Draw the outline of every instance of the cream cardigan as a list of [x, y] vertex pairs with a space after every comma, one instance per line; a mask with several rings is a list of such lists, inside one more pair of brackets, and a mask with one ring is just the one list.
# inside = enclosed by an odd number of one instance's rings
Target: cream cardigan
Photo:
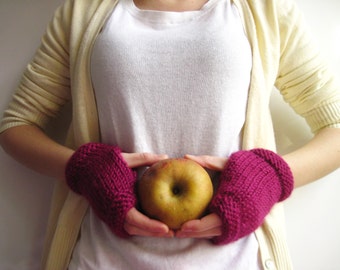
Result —
[[[247, 111], [247, 117], [243, 132], [243, 149], [259, 147], [275, 150], [275, 142], [269, 108], [270, 93], [275, 85], [279, 89], [287, 102], [301, 115], [305, 118], [314, 132], [324, 127], [340, 127], [340, 92], [332, 76], [319, 58], [318, 52], [305, 29], [301, 15], [292, 0], [233, 0], [240, 12], [252, 48], [253, 58], [253, 66]], [[68, 135], [67, 145], [74, 148], [89, 141], [100, 141], [96, 105], [89, 70], [89, 57], [97, 34], [114, 8], [116, 1], [110, 0], [68, 0], [57, 10], [43, 38], [41, 46], [26, 70], [13, 100], [5, 112], [0, 132], [8, 128], [20, 125], [31, 124], [44, 128], [50, 118], [57, 116], [63, 105], [72, 99], [72, 120]], [[42, 269], [66, 269], [79, 233], [80, 226], [88, 205], [85, 199], [72, 193], [61, 181], [56, 184], [53, 198], [42, 265]], [[286, 246], [282, 205], [278, 204], [272, 210], [261, 227], [255, 232], [260, 246], [260, 254], [264, 269], [273, 269], [288, 270], [292, 268]]]

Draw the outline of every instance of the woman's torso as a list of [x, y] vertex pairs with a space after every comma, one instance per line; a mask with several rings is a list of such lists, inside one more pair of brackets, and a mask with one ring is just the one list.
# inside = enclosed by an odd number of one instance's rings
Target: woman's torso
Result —
[[[226, 156], [239, 149], [242, 127], [244, 122], [251, 68], [251, 50], [235, 7], [225, 0], [211, 0], [198, 11], [180, 13], [139, 10], [131, 0], [122, 0], [118, 5], [95, 44], [91, 61], [91, 71], [97, 102], [102, 141], [106, 143], [119, 145], [125, 152], [145, 152], [164, 153], [172, 157], [180, 157], [187, 153], [199, 155], [203, 154]], [[69, 269], [137, 269], [169, 269], [258, 269], [258, 247], [254, 234], [228, 246], [214, 246], [207, 240], [183, 239], [159, 239], [139, 237], [132, 237], [127, 240], [118, 238], [99, 220], [90, 209], [85, 218], [82, 228], [81, 237], [77, 244]]]

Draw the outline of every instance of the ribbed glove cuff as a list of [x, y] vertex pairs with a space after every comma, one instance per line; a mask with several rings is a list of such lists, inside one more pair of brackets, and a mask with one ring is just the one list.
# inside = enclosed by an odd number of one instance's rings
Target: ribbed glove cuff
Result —
[[240, 151], [231, 155], [224, 169], [221, 174], [219, 186], [210, 206], [210, 211], [219, 215], [223, 223], [223, 231], [222, 235], [213, 239], [213, 242], [217, 244], [226, 244], [237, 240], [253, 232], [262, 224], [264, 219], [274, 204], [287, 198], [291, 194], [294, 184], [292, 173], [287, 163], [278, 155], [271, 151], [263, 149], [254, 149], [249, 151]]

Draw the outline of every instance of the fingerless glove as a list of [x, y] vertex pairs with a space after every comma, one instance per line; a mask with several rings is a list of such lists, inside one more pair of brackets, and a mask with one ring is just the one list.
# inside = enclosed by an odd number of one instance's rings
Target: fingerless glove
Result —
[[254, 149], [249, 151], [240, 151], [231, 155], [226, 165], [221, 174], [219, 186], [215, 195], [210, 205], [210, 211], [217, 214], [222, 219], [222, 235], [217, 237], [212, 240], [214, 244], [226, 244], [237, 240], [253, 232], [262, 224], [265, 217], [269, 212], [275, 203], [282, 201], [288, 197], [291, 193], [294, 185], [292, 173], [287, 163], [278, 155], [271, 151], [263, 149]]
[[136, 203], [135, 189], [136, 177], [136, 173], [130, 169], [121, 155], [121, 151], [118, 147], [99, 143], [89, 143], [80, 147], [72, 156], [67, 164], [65, 173], [68, 186], [75, 192], [85, 197], [99, 218], [105, 222], [115, 234], [121, 237], [129, 236], [124, 229], [124, 221], [127, 213]]

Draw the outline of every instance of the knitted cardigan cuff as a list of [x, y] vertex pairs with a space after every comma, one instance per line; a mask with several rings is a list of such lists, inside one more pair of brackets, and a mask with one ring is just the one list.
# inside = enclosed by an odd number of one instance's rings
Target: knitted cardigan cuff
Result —
[[287, 163], [278, 155], [271, 151], [263, 149], [255, 149], [248, 151], [240, 151], [231, 155], [224, 169], [221, 174], [219, 186], [215, 195], [210, 205], [210, 211], [219, 215], [222, 221], [222, 235], [214, 238], [212, 241], [216, 244], [226, 244], [237, 240], [253, 232], [262, 224], [265, 217], [269, 212], [274, 204], [285, 199], [291, 194], [294, 184], [292, 173]]
[[135, 187], [136, 179], [136, 173], [130, 169], [121, 155], [121, 151], [118, 147], [99, 143], [89, 143], [80, 147], [72, 156], [68, 162], [65, 170], [66, 182], [73, 191], [85, 197], [99, 218], [105, 222], [115, 234], [121, 237], [127, 237], [128, 235], [124, 229], [124, 223], [127, 212], [136, 205]]

